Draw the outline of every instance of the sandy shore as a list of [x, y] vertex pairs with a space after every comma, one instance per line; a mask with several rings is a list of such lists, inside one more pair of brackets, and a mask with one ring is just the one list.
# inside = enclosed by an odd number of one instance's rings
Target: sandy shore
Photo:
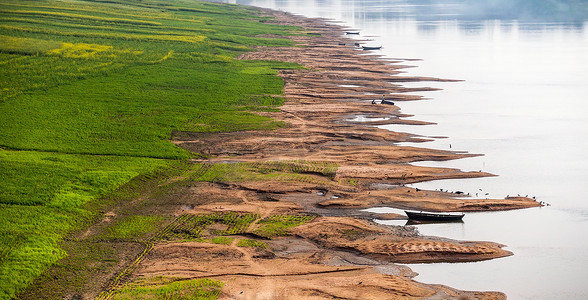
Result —
[[[400, 86], [404, 81], [439, 81], [443, 79], [404, 76], [401, 71], [410, 60], [386, 60], [356, 49], [344, 35], [343, 29], [319, 19], [307, 19], [279, 12], [263, 10], [267, 14], [274, 16], [279, 24], [301, 26], [309, 34], [292, 37], [301, 47], [277, 48], [260, 48], [244, 55], [240, 59], [278, 60], [299, 63], [307, 68], [302, 70], [282, 70], [279, 75], [285, 79], [286, 104], [277, 112], [263, 114], [288, 123], [287, 127], [269, 132], [244, 132], [213, 134], [185, 132], [173, 132], [173, 142], [185, 149], [210, 155], [205, 163], [289, 161], [297, 160], [329, 162], [339, 165], [332, 177], [309, 171], [307, 181], [251, 181], [203, 183], [194, 184], [177, 202], [195, 204], [189, 209], [178, 209], [177, 215], [219, 212], [256, 213], [262, 218], [277, 214], [312, 214], [318, 216], [311, 221], [292, 229], [286, 237], [267, 240], [267, 248], [236, 247], [236, 242], [228, 244], [185, 242], [163, 242], [155, 244], [138, 266], [131, 280], [167, 276], [182, 280], [196, 278], [213, 278], [225, 282], [221, 299], [335, 299], [448, 298], [503, 299], [505, 295], [499, 292], [467, 292], [440, 285], [421, 284], [412, 279], [416, 274], [397, 263], [477, 261], [513, 255], [499, 244], [490, 242], [468, 242], [420, 236], [414, 227], [387, 227], [378, 225], [371, 220], [374, 216], [357, 209], [380, 206], [436, 211], [485, 211], [528, 208], [541, 205], [532, 199], [521, 197], [502, 199], [471, 199], [455, 193], [409, 189], [405, 184], [430, 180], [494, 176], [483, 172], [466, 172], [455, 169], [412, 166], [410, 162], [451, 160], [467, 157], [471, 154], [396, 145], [400, 142], [421, 142], [427, 139], [408, 133], [386, 131], [374, 126], [386, 124], [412, 124], [416, 126], [429, 123], [405, 119], [398, 106], [370, 103], [385, 93], [388, 100], [396, 102], [418, 100], [422, 97], [404, 94], [433, 88], [410, 89]], [[371, 122], [358, 122], [356, 116], [376, 119]], [[403, 218], [403, 216], [388, 215], [381, 218]]]

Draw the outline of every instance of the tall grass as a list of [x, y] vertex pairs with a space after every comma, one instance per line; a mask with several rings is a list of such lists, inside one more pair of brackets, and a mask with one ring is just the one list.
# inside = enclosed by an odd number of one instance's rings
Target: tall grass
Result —
[[113, 226], [108, 228], [108, 231], [98, 238], [116, 239], [114, 240], [129, 239], [134, 240], [150, 232], [154, 232], [164, 219], [162, 216], [147, 216], [133, 215], [135, 216], [130, 216], [123, 219]]
[[224, 284], [220, 281], [208, 279], [197, 279], [193, 280], [179, 281], [163, 284], [141, 285], [129, 285], [115, 292], [114, 296], [110, 299], [116, 300], [130, 299], [165, 299], [184, 300], [193, 299], [212, 300], [216, 299], [220, 296], [221, 290]]
[[60, 247], [59, 243], [65, 234], [85, 224], [97, 213], [84, 208], [83, 204], [91, 200], [107, 195], [119, 186], [137, 175], [165, 166], [167, 162], [153, 159], [129, 157], [72, 155], [56, 153], [17, 151], [0, 151], [0, 181], [2, 185], [0, 192], [0, 245], [0, 299], [10, 298], [20, 289], [27, 285], [44, 270], [66, 254]]
[[[86, 204], [109, 194], [133, 178], [192, 156], [168, 141], [173, 130], [185, 130], [213, 132], [243, 130], [273, 129], [285, 125], [254, 113], [281, 105], [283, 81], [275, 75], [278, 68], [299, 68], [294, 64], [259, 61], [236, 61], [234, 57], [257, 46], [292, 46], [290, 40], [263, 38], [262, 34], [289, 35], [297, 28], [267, 24], [251, 8], [194, 1], [126, 0], [86, 1], [28, 1], [4, 0], [0, 5], [0, 148], [0, 299], [11, 298], [51, 265], [67, 254], [59, 246], [64, 235], [91, 222], [97, 211]], [[110, 233], [111, 237], [124, 239], [139, 236], [159, 221], [146, 216], [126, 219], [117, 224]]]

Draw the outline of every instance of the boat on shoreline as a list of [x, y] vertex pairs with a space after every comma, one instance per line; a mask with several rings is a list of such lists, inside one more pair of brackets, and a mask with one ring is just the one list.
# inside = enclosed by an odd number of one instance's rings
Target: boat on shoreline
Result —
[[411, 211], [405, 211], [406, 215], [408, 216], [409, 220], [426, 221], [448, 222], [452, 222], [461, 221], [465, 214], [461, 213], [445, 213], [427, 212], [419, 211], [421, 212]]
[[381, 46], [362, 46], [363, 50], [379, 50], [383, 47]]

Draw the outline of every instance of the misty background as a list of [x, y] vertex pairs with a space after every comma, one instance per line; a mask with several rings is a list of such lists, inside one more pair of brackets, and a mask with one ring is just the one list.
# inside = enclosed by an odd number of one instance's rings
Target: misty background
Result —
[[437, 10], [436, 17], [443, 16], [448, 18], [469, 19], [516, 19], [526, 21], [583, 21], [588, 19], [588, 0], [484, 0], [411, 0], [413, 4], [424, 9], [433, 9]]

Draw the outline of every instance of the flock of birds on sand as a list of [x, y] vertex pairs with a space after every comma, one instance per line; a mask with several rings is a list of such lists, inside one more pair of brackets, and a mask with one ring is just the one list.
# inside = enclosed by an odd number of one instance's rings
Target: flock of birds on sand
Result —
[[[466, 193], [462, 191], [451, 191], [440, 188], [441, 189], [435, 189], [435, 191], [438, 191], [453, 194], [470, 196], [471, 198], [471, 193]], [[550, 206], [552, 205], [548, 203], [543, 201], [537, 201], [536, 197], [532, 196], [531, 198], [543, 206]], [[406, 177], [414, 174], [412, 173], [408, 174], [404, 174], [400, 177], [402, 181], [406, 180]], [[475, 197], [479, 197], [480, 193], [481, 195], [483, 191], [480, 187], [479, 192], [475, 192]], [[485, 192], [482, 196], [489, 196], [490, 194], [489, 192]], [[421, 190], [422, 189], [416, 188], [415, 189], [416, 192], [420, 192]], [[511, 197], [510, 195], [506, 195], [505, 199], [507, 199]], [[400, 186], [405, 186], [405, 184], [400, 182]], [[519, 194], [518, 193], [516, 197], [524, 197]], [[386, 178], [390, 178], [388, 174], [385, 174]], [[525, 195], [524, 198], [529, 198], [529, 195]], [[409, 188], [408, 192], [410, 193], [411, 191]], [[485, 198], [488, 199], [488, 197]]]
[[[471, 194], [469, 193], [465, 193], [461, 191], [454, 191], [444, 190], [440, 188], [441, 189], [435, 189], [437, 192], [437, 190], [441, 192], [450, 193], [454, 194], [471, 196]], [[531, 198], [543, 206], [550, 206], [552, 205], [548, 203], [543, 201], [537, 201], [536, 197], [532, 196]], [[529, 198], [529, 195], [525, 195], [523, 196], [519, 194], [518, 193], [516, 197], [522, 197]], [[487, 192], [483, 194], [484, 196], [488, 196], [491, 194]], [[478, 197], [480, 193], [476, 192], [474, 197]], [[510, 195], [506, 195], [505, 199], [511, 198], [511, 196]], [[416, 191], [422, 191], [418, 188], [416, 188]], [[483, 190], [479, 188], [479, 192], [483, 192]], [[488, 199], [487, 197], [485, 198]]]

